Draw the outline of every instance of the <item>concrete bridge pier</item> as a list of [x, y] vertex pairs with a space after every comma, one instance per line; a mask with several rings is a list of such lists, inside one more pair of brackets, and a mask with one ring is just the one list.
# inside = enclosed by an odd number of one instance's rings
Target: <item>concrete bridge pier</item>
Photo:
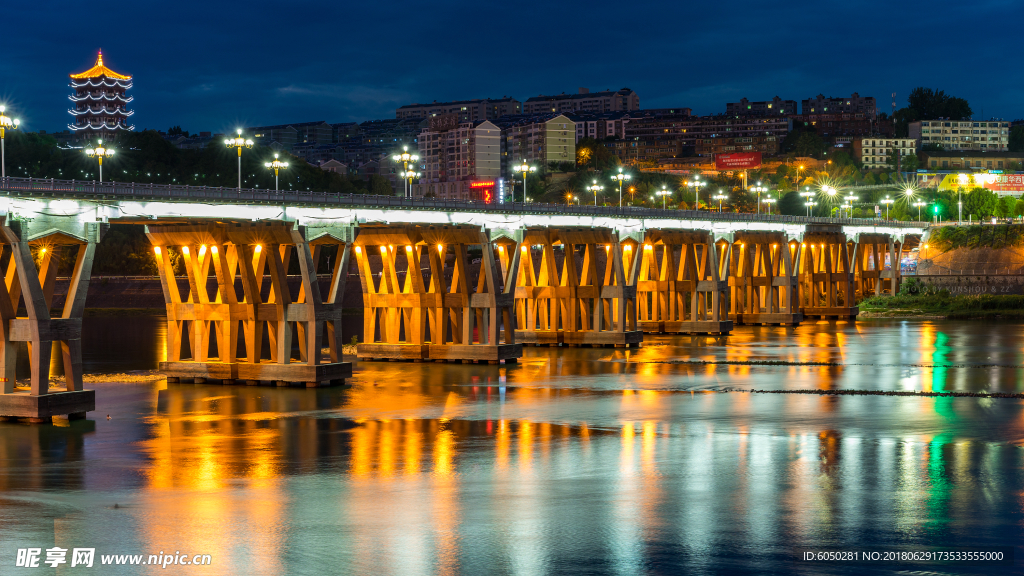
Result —
[[[0, 216], [0, 250], [7, 254], [5, 281], [0, 284], [0, 410], [0, 417], [25, 418], [34, 423], [48, 422], [55, 415], [65, 415], [70, 419], [84, 418], [87, 412], [95, 409], [95, 392], [84, 389], [82, 367], [82, 320], [95, 251], [105, 226], [99, 223], [83, 223], [67, 219], [57, 227], [34, 232], [50, 223], [42, 218], [33, 231], [25, 221], [8, 221], [6, 216]], [[74, 258], [69, 291], [59, 317], [50, 317], [58, 268], [62, 255]], [[31, 375], [29, 390], [16, 388], [17, 342], [27, 342]], [[56, 352], [58, 346], [65, 373], [64, 391], [50, 392], [51, 351]], [[17, 315], [23, 301], [27, 316]]]
[[[854, 266], [856, 295], [861, 298], [886, 294], [898, 294], [902, 280], [900, 261], [904, 242], [890, 234], [872, 233], [862, 233], [855, 236], [855, 247], [851, 256]], [[890, 263], [890, 270], [885, 269], [886, 255]]]
[[845, 233], [840, 229], [811, 229], [803, 235], [801, 255], [799, 262], [800, 286], [800, 305], [805, 316], [818, 318], [855, 319], [859, 310], [856, 304], [855, 293], [855, 273], [853, 265], [858, 258], [858, 244], [849, 243]]
[[[486, 231], [477, 226], [451, 225], [362, 225], [354, 246], [363, 295], [364, 315], [363, 341], [357, 348], [359, 359], [513, 363], [523, 355], [512, 328], [513, 285], [499, 269], [495, 256], [495, 248]], [[479, 263], [469, 257], [471, 247], [481, 249]], [[450, 279], [445, 265], [450, 256], [452, 263]], [[379, 269], [371, 263], [379, 258]]]
[[728, 283], [727, 278], [732, 246], [727, 242], [716, 242], [711, 232], [700, 230], [646, 230], [642, 251], [642, 258], [636, 283], [639, 326], [646, 333], [708, 334], [727, 334], [732, 330], [733, 322], [727, 318]]
[[642, 332], [638, 329], [635, 284], [639, 262], [639, 243], [628, 238], [620, 242], [618, 234], [607, 228], [583, 228], [538, 227], [525, 230], [518, 248], [520, 260], [515, 292], [516, 327], [518, 337], [524, 344], [547, 345], [636, 347], [642, 343]]
[[[341, 240], [326, 236], [307, 243], [304, 228], [294, 229], [293, 223], [269, 221], [201, 223], [187, 222], [147, 225], [147, 234], [154, 247], [167, 310], [167, 360], [159, 365], [170, 381], [221, 382], [274, 383], [280, 386], [295, 383], [312, 387], [341, 383], [352, 374], [351, 363], [341, 362], [341, 306], [348, 261], [348, 245], [341, 246]], [[321, 246], [332, 243], [340, 245], [327, 299], [323, 299], [315, 272]], [[287, 283], [287, 270], [294, 253], [302, 276], [298, 294], [293, 294]], [[180, 257], [188, 278], [188, 293], [183, 297], [174, 276], [174, 260]], [[322, 335], [326, 324], [330, 362], [321, 363]], [[264, 276], [269, 271], [269, 297], [262, 297]], [[262, 357], [265, 338], [269, 345], [269, 358]], [[216, 288], [211, 291], [208, 286], [212, 271]], [[239, 352], [239, 335], [243, 336], [244, 352]], [[298, 353], [293, 352], [293, 338], [298, 340]], [[215, 357], [210, 354], [211, 345], [216, 349]]]
[[798, 263], [801, 256], [801, 247], [799, 243], [790, 243], [786, 232], [737, 232], [732, 237], [732, 257], [729, 263], [730, 316], [736, 324], [766, 324], [797, 325], [804, 319], [799, 307]]

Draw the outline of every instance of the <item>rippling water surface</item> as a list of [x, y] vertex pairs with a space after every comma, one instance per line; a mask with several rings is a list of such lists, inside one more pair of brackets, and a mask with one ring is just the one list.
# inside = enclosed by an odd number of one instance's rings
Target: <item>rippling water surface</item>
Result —
[[[871, 546], [911, 550], [923, 546], [1015, 546], [1021, 541], [1024, 500], [1024, 416], [1021, 399], [767, 394], [748, 390], [859, 390], [1024, 392], [1024, 325], [988, 323], [869, 321], [853, 324], [810, 324], [794, 328], [740, 328], [729, 338], [649, 337], [642, 349], [527, 348], [524, 360], [515, 366], [359, 362], [351, 388], [309, 389], [179, 384], [97, 384], [97, 410], [88, 420], [58, 427], [0, 423], [0, 575], [13, 570], [15, 551], [25, 547], [95, 547], [98, 554], [211, 553], [211, 567], [171, 567], [157, 572], [192, 574], [545, 574], [896, 573], [897, 567], [806, 563], [798, 560], [803, 551]], [[149, 368], [159, 359], [160, 334], [158, 318], [89, 318], [86, 362], [94, 372]], [[59, 573], [135, 574], [141, 568], [64, 568]], [[938, 573], [990, 573], [982, 568], [930, 567]]]

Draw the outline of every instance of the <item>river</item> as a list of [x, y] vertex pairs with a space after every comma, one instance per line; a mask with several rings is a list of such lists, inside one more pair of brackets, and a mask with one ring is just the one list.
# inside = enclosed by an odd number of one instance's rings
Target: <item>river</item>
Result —
[[[855, 323], [809, 323], [795, 328], [739, 327], [729, 338], [647, 337], [642, 349], [526, 348], [521, 364], [510, 366], [359, 362], [350, 387], [316, 389], [148, 383], [96, 383], [97, 409], [87, 420], [51, 426], [0, 422], [0, 574], [143, 574], [138, 566], [13, 568], [18, 548], [90, 547], [99, 554], [210, 554], [209, 566], [171, 566], [156, 573], [284, 575], [361, 574], [853, 574], [927, 570], [945, 574], [1006, 573], [1012, 567], [876, 565], [801, 560], [806, 551], [946, 549], [955, 546], [988, 549], [1019, 545], [1024, 517], [1024, 400], [1011, 398], [788, 394], [766, 392], [808, 390], [1024, 392], [1024, 324], [983, 322], [871, 320]], [[160, 358], [163, 332], [158, 317], [86, 318], [85, 370], [99, 372], [152, 369]]]

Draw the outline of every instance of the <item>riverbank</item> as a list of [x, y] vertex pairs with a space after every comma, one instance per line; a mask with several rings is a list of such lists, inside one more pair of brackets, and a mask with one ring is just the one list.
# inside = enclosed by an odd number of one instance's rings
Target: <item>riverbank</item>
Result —
[[885, 296], [867, 298], [860, 303], [860, 318], [899, 318], [906, 317], [926, 319], [945, 319], [966, 320], [985, 319], [1024, 320], [1024, 295], [950, 295], [944, 292], [926, 294]]

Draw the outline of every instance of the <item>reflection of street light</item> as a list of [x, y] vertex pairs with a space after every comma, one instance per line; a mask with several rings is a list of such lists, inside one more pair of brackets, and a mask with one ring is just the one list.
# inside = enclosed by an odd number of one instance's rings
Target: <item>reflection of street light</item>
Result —
[[663, 200], [663, 210], [666, 209], [666, 197], [671, 195], [672, 193], [671, 191], [667, 190], [664, 184], [661, 191], [656, 192], [656, 196], [661, 196]]
[[254, 144], [252, 140], [243, 138], [241, 129], [237, 129], [237, 136], [234, 138], [225, 139], [225, 144], [227, 148], [233, 147], [237, 148], [238, 162], [238, 189], [241, 190], [242, 184], [241, 157], [243, 148], [251, 148]]
[[622, 186], [623, 182], [628, 180], [632, 177], [628, 174], [624, 174], [621, 167], [620, 167], [617, 174], [612, 176], [612, 179], [618, 181], [619, 191], [619, 207], [622, 208]]
[[266, 162], [265, 167], [274, 171], [275, 177], [275, 190], [279, 190], [279, 170], [288, 168], [288, 163], [279, 161], [279, 155], [275, 152], [273, 162]]
[[20, 119], [12, 119], [4, 114], [6, 107], [0, 104], [0, 177], [6, 177], [5, 166], [5, 159], [4, 138], [6, 129], [17, 129], [20, 123]]
[[920, 222], [922, 217], [921, 212], [921, 208], [927, 204], [926, 202], [922, 201], [918, 201], [913, 203], [914, 206], [918, 207], [919, 212], [919, 216], [918, 221]]
[[807, 206], [807, 216], [810, 217], [812, 208], [817, 205], [817, 202], [810, 200], [806, 202], [805, 201], [805, 206]]
[[595, 180], [592, 185], [586, 188], [592, 191], [594, 195], [595, 199], [594, 205], [597, 206], [597, 195], [599, 191], [603, 190], [604, 187], [600, 185], [599, 186]]
[[880, 203], [884, 204], [886, 207], [886, 218], [884, 219], [888, 220], [888, 213], [889, 205], [893, 203], [895, 201], [892, 199], [887, 195], [884, 199], [880, 200]]
[[719, 193], [715, 196], [712, 198], [719, 200], [720, 207], [720, 214], [723, 210], [722, 207], [722, 203], [724, 199], [728, 199], [728, 195], [722, 193], [722, 190], [719, 190]]
[[99, 168], [99, 182], [102, 183], [102, 165], [104, 157], [110, 157], [114, 155], [114, 150], [109, 148], [104, 148], [102, 145], [102, 140], [98, 140], [96, 148], [85, 149], [86, 156], [98, 158]]
[[526, 176], [530, 173], [536, 172], [537, 168], [534, 166], [530, 166], [524, 158], [522, 165], [514, 165], [513, 170], [518, 173], [521, 173], [523, 178], [523, 191], [524, 203], [526, 202], [527, 186], [527, 181]]
[[751, 191], [755, 192], [757, 194], [756, 211], [759, 215], [761, 201], [760, 197], [762, 192], [767, 192], [768, 188], [761, 185], [762, 184], [759, 180], [755, 186], [751, 187]]
[[392, 156], [393, 161], [402, 165], [402, 172], [399, 173], [405, 180], [406, 187], [404, 191], [404, 197], [408, 198], [412, 198], [411, 185], [412, 177], [408, 177], [405, 175], [410, 173], [409, 164], [412, 163], [414, 168], [419, 159], [418, 155], [409, 153], [407, 146], [403, 146], [403, 152]]
[[772, 198], [769, 196], [762, 200], [762, 202], [767, 204], [768, 206], [768, 214], [771, 215], [771, 207], [776, 201], [776, 199]]

